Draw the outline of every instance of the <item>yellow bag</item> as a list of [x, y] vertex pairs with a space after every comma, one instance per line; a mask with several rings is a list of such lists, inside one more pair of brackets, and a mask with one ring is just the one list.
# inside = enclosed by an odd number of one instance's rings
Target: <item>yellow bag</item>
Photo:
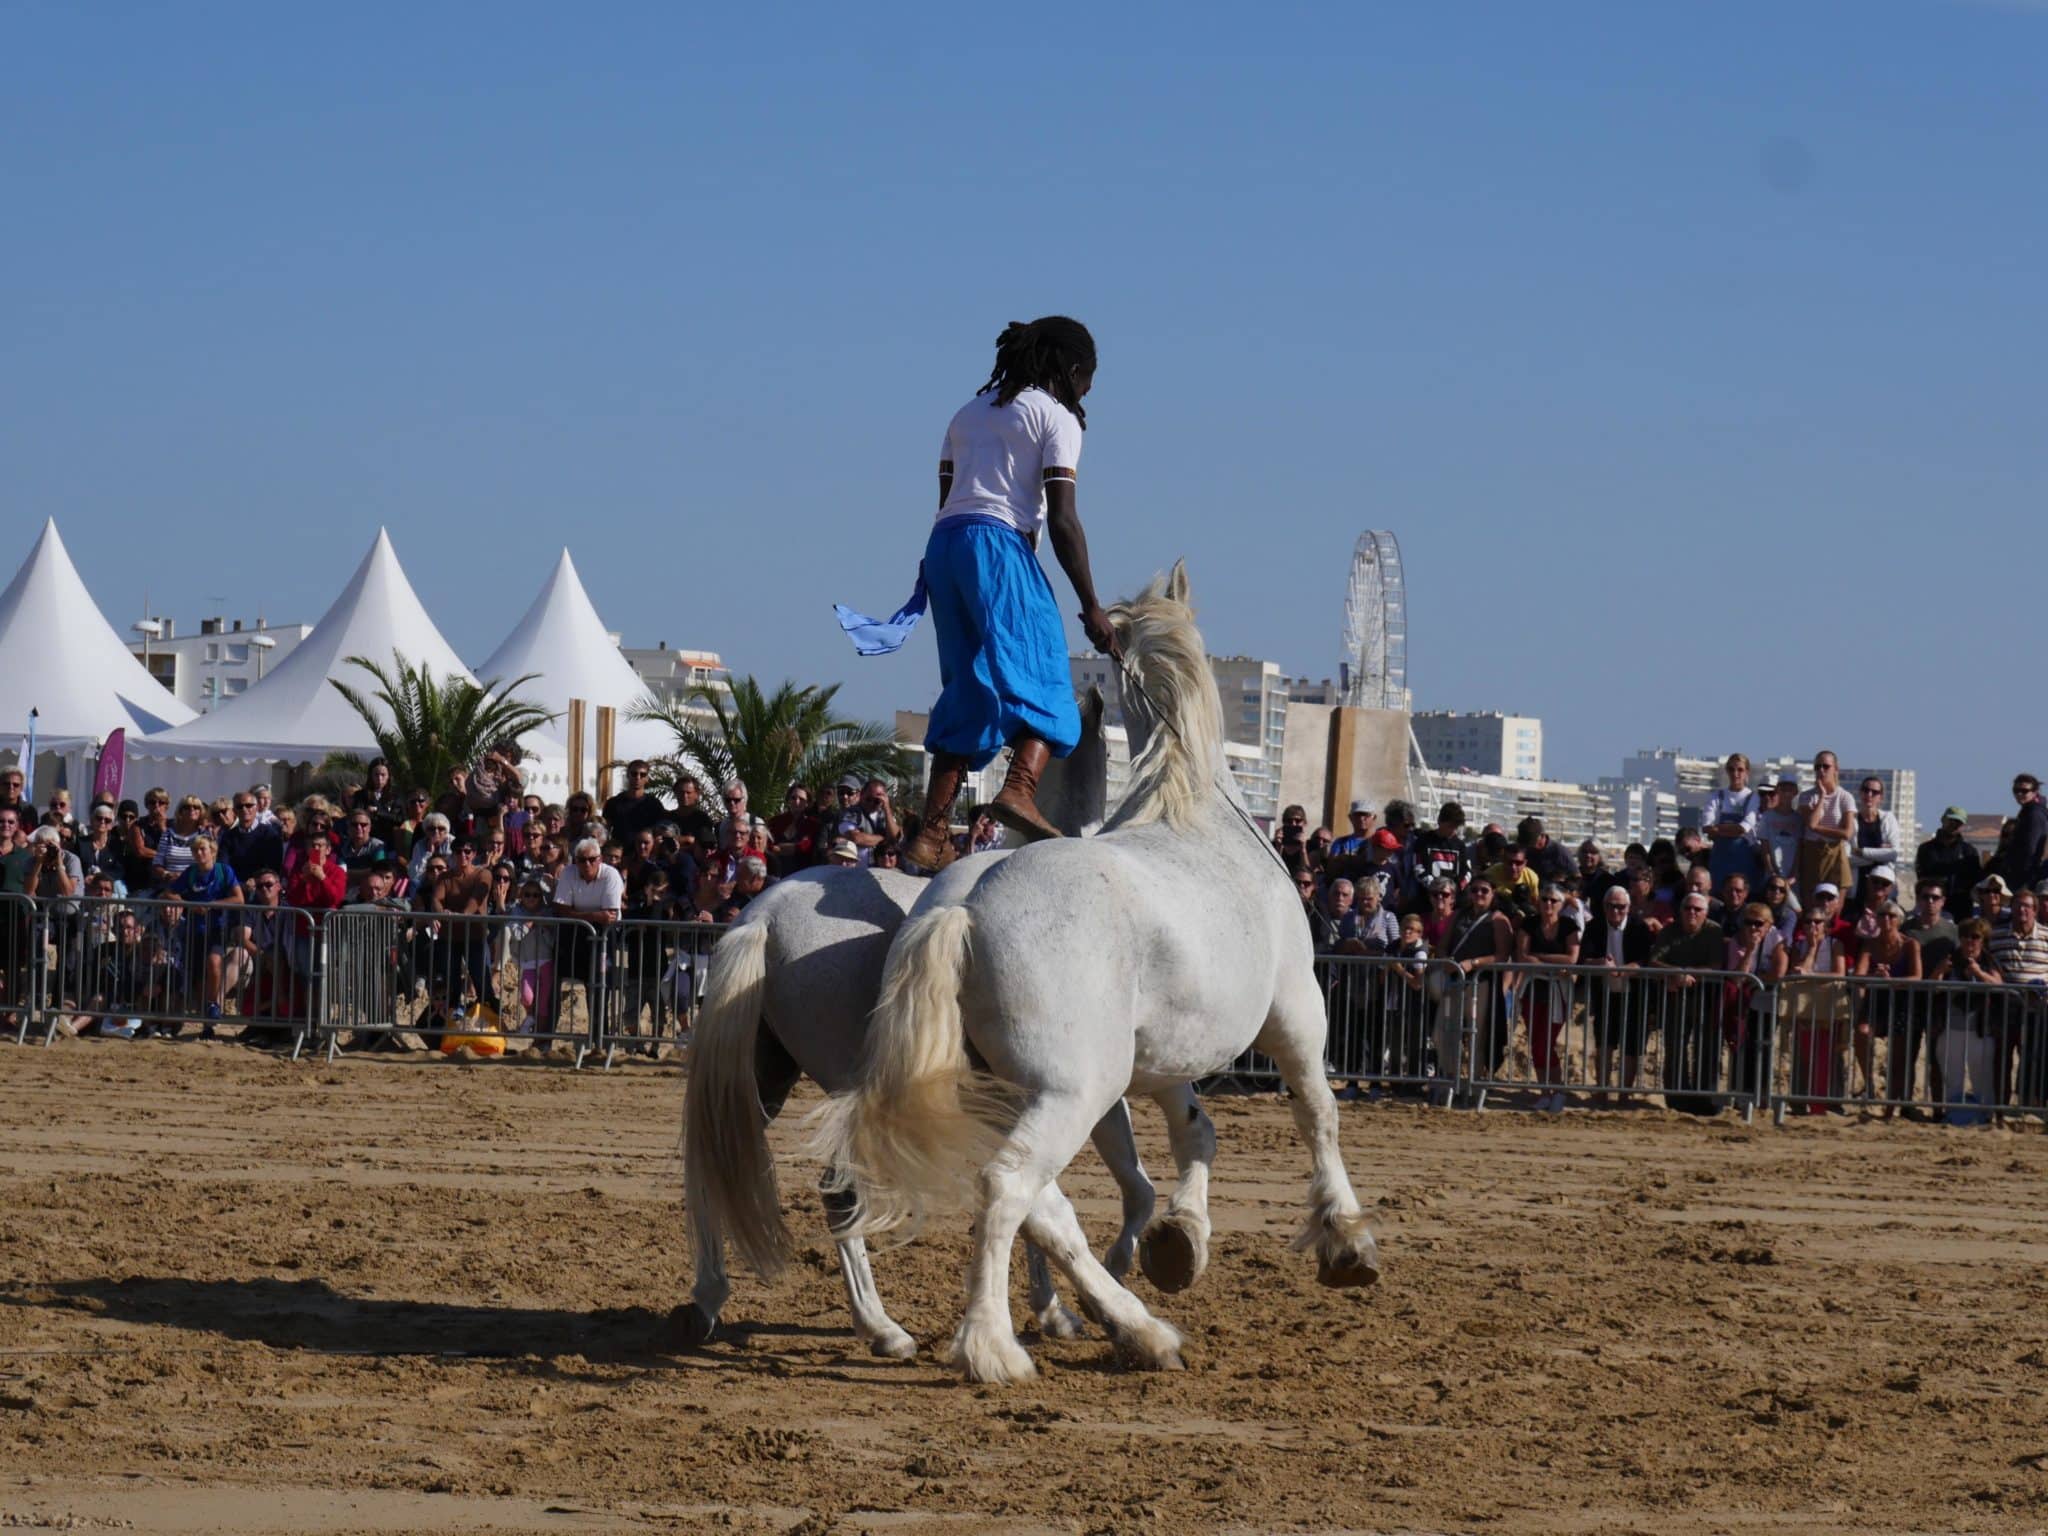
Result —
[[444, 1036], [439, 1047], [442, 1053], [451, 1055], [465, 1047], [482, 1056], [502, 1056], [507, 1048], [500, 1015], [496, 1009], [479, 1002], [463, 1012], [456, 1021], [458, 1026], [468, 1026], [465, 1032], [452, 1032]]

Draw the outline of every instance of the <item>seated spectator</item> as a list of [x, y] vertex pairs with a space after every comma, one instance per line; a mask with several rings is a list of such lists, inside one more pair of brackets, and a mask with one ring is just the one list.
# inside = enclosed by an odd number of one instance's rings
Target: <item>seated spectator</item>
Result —
[[1726, 931], [1732, 931], [1737, 925], [1736, 915], [1750, 903], [1750, 886], [1746, 877], [1737, 873], [1728, 876], [1710, 907], [1710, 919], [1719, 922]]
[[958, 850], [963, 854], [983, 853], [1002, 846], [1004, 839], [1004, 829], [985, 806], [974, 810], [967, 818], [968, 829], [958, 841], [964, 845]]
[[231, 804], [236, 824], [219, 835], [221, 861], [240, 871], [267, 869], [282, 871], [284, 866], [284, 841], [273, 818], [268, 822], [259, 821], [255, 797], [245, 791], [233, 797]]
[[387, 849], [383, 842], [374, 836], [374, 823], [372, 813], [366, 809], [350, 811], [342, 845], [336, 857], [348, 875], [348, 888], [352, 898], [359, 895], [368, 870], [387, 856]]
[[2007, 905], [2012, 893], [2001, 875], [1993, 873], [1979, 881], [1973, 891], [1973, 897], [1979, 915], [1983, 917], [1995, 932], [2003, 929], [2010, 921]]
[[126, 860], [116, 832], [117, 817], [113, 807], [95, 805], [90, 812], [85, 834], [76, 850], [82, 867], [88, 878], [96, 874], [105, 874], [114, 884], [114, 894], [125, 895]]
[[214, 1023], [222, 1017], [227, 918], [222, 906], [243, 904], [245, 897], [234, 870], [218, 861], [216, 840], [210, 833], [200, 832], [190, 840], [191, 863], [163, 894], [168, 901], [193, 904], [203, 909], [186, 915], [181, 926], [183, 945], [177, 964], [187, 977], [203, 971], [205, 991], [203, 1039], [214, 1037]]
[[195, 795], [180, 799], [174, 821], [158, 833], [151, 862], [153, 888], [159, 893], [169, 889], [193, 862], [192, 840], [206, 829], [207, 821], [206, 804]]
[[871, 867], [878, 869], [900, 869], [902, 864], [902, 851], [900, 845], [893, 841], [886, 841], [877, 845], [871, 852]]
[[736, 869], [732, 903], [742, 910], [770, 884], [766, 861], [760, 855], [750, 854], [739, 859]]
[[1859, 945], [1877, 937], [1881, 930], [1883, 907], [1896, 901], [1896, 874], [1893, 866], [1883, 865], [1866, 870], [1863, 875], [1863, 888], [1867, 895], [1854, 920]]
[[339, 867], [342, 838], [335, 824], [337, 814], [332, 802], [319, 795], [310, 795], [299, 805], [296, 828], [286, 836], [283, 869], [288, 880], [306, 858], [308, 848], [316, 842], [325, 844], [328, 857]]
[[115, 913], [109, 935], [94, 946], [89, 961], [89, 989], [83, 1005], [91, 1031], [102, 1037], [139, 1038], [155, 1032], [147, 1016], [165, 1008], [164, 990], [168, 983], [168, 963], [160, 946], [150, 943], [138, 913], [125, 908]]
[[295, 975], [289, 964], [292, 934], [291, 917], [281, 910], [283, 879], [273, 868], [250, 873], [244, 884], [247, 905], [227, 928], [222, 970], [222, 996], [237, 999], [237, 1012], [245, 1021], [241, 1042], [264, 1047], [290, 1040], [292, 1030], [276, 1026], [302, 1016], [303, 989], [311, 978]]
[[810, 812], [810, 791], [802, 784], [792, 784], [786, 789], [782, 812], [768, 821], [771, 846], [772, 868], [779, 874], [786, 875], [808, 867], [812, 860], [819, 828], [818, 818]]
[[395, 782], [387, 758], [378, 756], [371, 759], [365, 770], [365, 782], [345, 797], [346, 810], [352, 815], [361, 811], [370, 817], [372, 838], [387, 846], [392, 835], [405, 820], [407, 807], [404, 798]]
[[426, 864], [430, 858], [440, 858], [446, 865], [454, 862], [454, 841], [451, 822], [445, 814], [437, 811], [426, 815], [414, 840], [409, 862], [410, 881], [415, 889], [421, 885]]

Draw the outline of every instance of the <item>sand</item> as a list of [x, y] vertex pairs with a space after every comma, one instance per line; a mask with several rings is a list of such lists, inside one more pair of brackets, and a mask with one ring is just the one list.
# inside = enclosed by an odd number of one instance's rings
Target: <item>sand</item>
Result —
[[[296, 1065], [229, 1045], [64, 1042], [0, 1055], [0, 1528], [222, 1532], [951, 1531], [1753, 1531], [2030, 1530], [2048, 1526], [2048, 1138], [1830, 1119], [1779, 1130], [1645, 1112], [1551, 1117], [1347, 1105], [1343, 1143], [1388, 1266], [1376, 1290], [1332, 1293], [1288, 1247], [1307, 1168], [1282, 1103], [1266, 1097], [1220, 1099], [1213, 1267], [1191, 1294], [1138, 1294], [1189, 1335], [1185, 1374], [1131, 1374], [1101, 1338], [1029, 1343], [1042, 1376], [1005, 1390], [959, 1385], [934, 1359], [957, 1319], [965, 1242], [952, 1230], [876, 1258], [882, 1293], [923, 1352], [907, 1365], [873, 1360], [852, 1340], [807, 1169], [777, 1129], [800, 1263], [780, 1287], [738, 1276], [724, 1334], [698, 1353], [668, 1352], [663, 1318], [688, 1289], [675, 1146], [682, 1083], [674, 1067], [635, 1064], [610, 1071], [393, 1058]], [[1089, 1153], [1066, 1181], [1094, 1235], [1108, 1237], [1112, 1190]], [[1155, 1174], [1171, 1170], [1156, 1113], [1139, 1107], [1140, 1143]]]

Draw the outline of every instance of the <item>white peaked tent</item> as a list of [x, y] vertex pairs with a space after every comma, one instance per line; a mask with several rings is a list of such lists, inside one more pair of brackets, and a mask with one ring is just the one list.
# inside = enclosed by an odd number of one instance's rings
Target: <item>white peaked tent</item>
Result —
[[567, 770], [567, 708], [572, 697], [586, 701], [584, 783], [592, 786], [597, 778], [595, 708], [608, 705], [618, 710], [613, 755], [620, 759], [666, 756], [675, 748], [664, 726], [628, 719], [628, 712], [648, 691], [646, 682], [634, 671], [608, 633], [565, 549], [547, 582], [512, 632], [477, 670], [478, 677], [507, 684], [528, 673], [537, 675], [517, 693], [557, 717], [555, 723], [528, 739], [526, 746], [540, 761], [544, 782]]
[[37, 711], [38, 792], [47, 792], [50, 756], [62, 761], [77, 804], [90, 784], [86, 769], [106, 737], [119, 727], [134, 737], [192, 720], [194, 713], [151, 677], [104, 618], [71, 561], [53, 519], [48, 521], [13, 581], [0, 594], [0, 685], [0, 753], [17, 758], [25, 747], [31, 708]]
[[[425, 664], [437, 679], [453, 675], [476, 681], [430, 619], [401, 567], [387, 534], [383, 529], [343, 591], [300, 644], [256, 686], [210, 713], [131, 745], [130, 757], [182, 765], [163, 772], [183, 790], [207, 795], [250, 780], [251, 765], [316, 764], [334, 750], [369, 753], [375, 746], [363, 721], [330, 682], [338, 678], [369, 697], [375, 681], [348, 660], [358, 655], [390, 669], [394, 652], [414, 664]], [[218, 764], [217, 773], [197, 767]]]

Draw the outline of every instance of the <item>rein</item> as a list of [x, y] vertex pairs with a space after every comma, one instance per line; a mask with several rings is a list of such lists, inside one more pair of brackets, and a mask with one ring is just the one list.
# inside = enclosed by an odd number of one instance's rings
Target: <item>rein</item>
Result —
[[[1111, 658], [1116, 662], [1124, 688], [1141, 699], [1155, 726], [1163, 726], [1185, 750], [1189, 750], [1187, 743], [1170, 717], [1159, 706], [1142, 684], [1128, 662], [1119, 654]], [[1260, 847], [1292, 882], [1294, 874], [1244, 808], [1218, 785], [1212, 775], [1211, 784], [1219, 796], [1257, 841]]]

